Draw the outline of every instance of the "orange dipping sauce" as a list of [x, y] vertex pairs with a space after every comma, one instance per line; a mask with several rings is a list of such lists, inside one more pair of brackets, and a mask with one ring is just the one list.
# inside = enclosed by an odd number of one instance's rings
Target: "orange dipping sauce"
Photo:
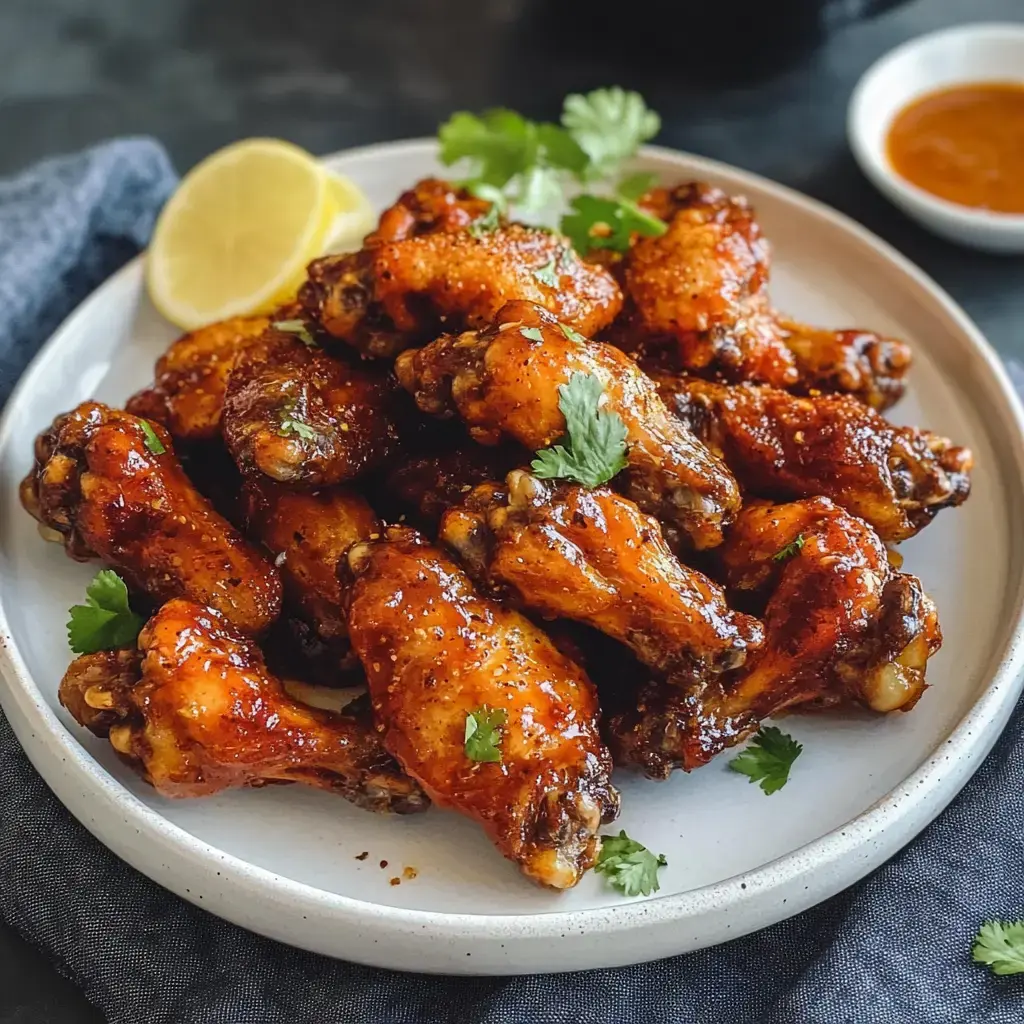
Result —
[[912, 102], [897, 115], [887, 135], [887, 155], [896, 172], [915, 185], [939, 197], [962, 205], [1007, 213], [1024, 213], [1024, 83], [995, 82], [963, 85], [932, 92]]

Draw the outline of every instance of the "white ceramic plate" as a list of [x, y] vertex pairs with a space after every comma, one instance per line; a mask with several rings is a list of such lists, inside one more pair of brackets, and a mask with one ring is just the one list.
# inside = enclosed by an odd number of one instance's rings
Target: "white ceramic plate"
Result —
[[[107, 744], [89, 737], [57, 706], [56, 687], [69, 659], [63, 623], [96, 567], [74, 565], [57, 545], [43, 543], [16, 499], [17, 480], [28, 470], [33, 436], [57, 414], [91, 395], [117, 404], [150, 378], [153, 362], [175, 335], [144, 298], [141, 262], [129, 264], [82, 304], [42, 350], [11, 399], [0, 427], [0, 660], [3, 707], [34, 764], [65, 805], [112, 850], [153, 879], [215, 914], [279, 940], [351, 960], [397, 968], [439, 972], [514, 973], [589, 968], [643, 961], [720, 942], [787, 917], [841, 890], [892, 855], [942, 809], [980, 763], [1014, 705], [1021, 684], [1024, 559], [1024, 418], [996, 357], [967, 317], [924, 275], [877, 239], [831, 210], [770, 182], [709, 161], [651, 148], [640, 163], [669, 181], [702, 177], [752, 198], [775, 251], [773, 294], [780, 307], [814, 323], [869, 326], [910, 339], [917, 356], [911, 391], [896, 416], [936, 428], [973, 447], [978, 458], [973, 497], [961, 510], [947, 512], [905, 548], [909, 569], [919, 574], [938, 604], [947, 641], [929, 669], [932, 687], [911, 715], [790, 717], [785, 725], [806, 747], [787, 788], [770, 798], [719, 762], [661, 784], [620, 773], [624, 812], [617, 825], [667, 857], [660, 894], [627, 901], [591, 874], [571, 893], [558, 895], [536, 889], [496, 853], [472, 823], [440, 811], [407, 819], [371, 816], [326, 793], [281, 786], [180, 803], [161, 799], [116, 760]], [[417, 178], [437, 170], [430, 142], [408, 142], [353, 151], [329, 160], [383, 206]], [[417, 869], [418, 877], [391, 885], [407, 866]]]

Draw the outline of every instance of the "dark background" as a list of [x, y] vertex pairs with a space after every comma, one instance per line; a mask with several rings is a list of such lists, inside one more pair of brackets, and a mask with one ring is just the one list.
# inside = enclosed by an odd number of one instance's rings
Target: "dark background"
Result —
[[[0, 0], [0, 176], [53, 153], [69, 151], [113, 135], [145, 133], [161, 139], [181, 172], [210, 151], [238, 137], [260, 134], [286, 137], [317, 153], [403, 136], [430, 135], [452, 109], [508, 105], [535, 117], [556, 118], [564, 93], [615, 83], [640, 90], [664, 119], [660, 143], [714, 157], [767, 175], [824, 200], [856, 217], [922, 265], [965, 306], [1004, 355], [1024, 360], [1024, 259], [970, 253], [933, 238], [901, 216], [859, 175], [844, 141], [845, 104], [858, 77], [879, 55], [913, 35], [967, 20], [1024, 21], [1024, 0], [916, 0], [869, 21], [842, 28], [839, 13], [864, 6], [856, 0], [832, 2], [827, 39], [806, 0], [632, 2], [611, 7], [560, 0], [531, 4], [521, 0], [271, 0]], [[0, 924], [0, 1024], [76, 1024], [101, 1020], [74, 988], [12, 930]]]

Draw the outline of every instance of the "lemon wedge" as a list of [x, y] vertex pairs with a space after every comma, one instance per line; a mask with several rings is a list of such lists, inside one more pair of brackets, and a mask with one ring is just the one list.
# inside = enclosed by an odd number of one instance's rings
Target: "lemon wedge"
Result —
[[352, 252], [361, 248], [363, 239], [376, 225], [376, 215], [368, 198], [359, 187], [346, 176], [336, 173], [329, 173], [329, 188], [332, 193], [336, 210], [335, 220], [330, 230], [325, 252], [336, 253]]
[[306, 263], [326, 250], [329, 240], [336, 236], [345, 211], [351, 212], [363, 197], [351, 182], [340, 183], [310, 153], [282, 140], [255, 138], [232, 144], [206, 158], [186, 175], [158, 218], [147, 258], [147, 287], [153, 303], [165, 317], [186, 331], [233, 316], [269, 312], [293, 296], [304, 278]]

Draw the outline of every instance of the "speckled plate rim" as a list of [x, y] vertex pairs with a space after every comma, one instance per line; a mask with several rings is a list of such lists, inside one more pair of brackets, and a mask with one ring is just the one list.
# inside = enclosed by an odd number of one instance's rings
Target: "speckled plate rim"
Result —
[[[4, 610], [0, 605], [0, 703], [33, 764], [64, 805], [115, 854], [175, 893], [232, 922], [293, 945], [369, 964], [409, 970], [481, 974], [563, 971], [635, 963], [707, 946], [751, 932], [808, 908], [858, 880], [902, 847], [949, 804], [980, 764], [1003, 729], [1024, 683], [1024, 577], [1008, 584], [1002, 646], [991, 653], [986, 674], [990, 682], [970, 710], [920, 767], [879, 801], [844, 826], [757, 869], [694, 890], [605, 908], [518, 915], [449, 914], [383, 906], [320, 890], [250, 864], [192, 836], [140, 801], [94, 760], [46, 703], [15, 643]], [[974, 402], [988, 410], [990, 441], [1002, 467], [1011, 514], [1020, 522], [1024, 511], [1024, 412], [996, 353], [962, 309], [922, 271], [886, 243], [844, 215], [792, 189], [723, 163], [660, 147], [646, 147], [643, 155], [681, 163], [686, 174], [716, 179], [725, 176], [740, 187], [761, 191], [839, 229], [867, 256], [885, 261], [908, 294], [940, 311], [977, 363], [970, 378]], [[0, 451], [11, 442], [13, 408], [44, 379], [50, 362], [60, 357], [61, 337], [86, 306], [135, 281], [143, 273], [140, 257], [112, 276], [77, 308], [38, 353], [11, 396], [0, 423]], [[420, 139], [359, 147], [324, 159], [421, 158], [436, 144]], [[1024, 538], [1014, 537], [1016, 560]], [[344, 942], [330, 935], [346, 928]]]

